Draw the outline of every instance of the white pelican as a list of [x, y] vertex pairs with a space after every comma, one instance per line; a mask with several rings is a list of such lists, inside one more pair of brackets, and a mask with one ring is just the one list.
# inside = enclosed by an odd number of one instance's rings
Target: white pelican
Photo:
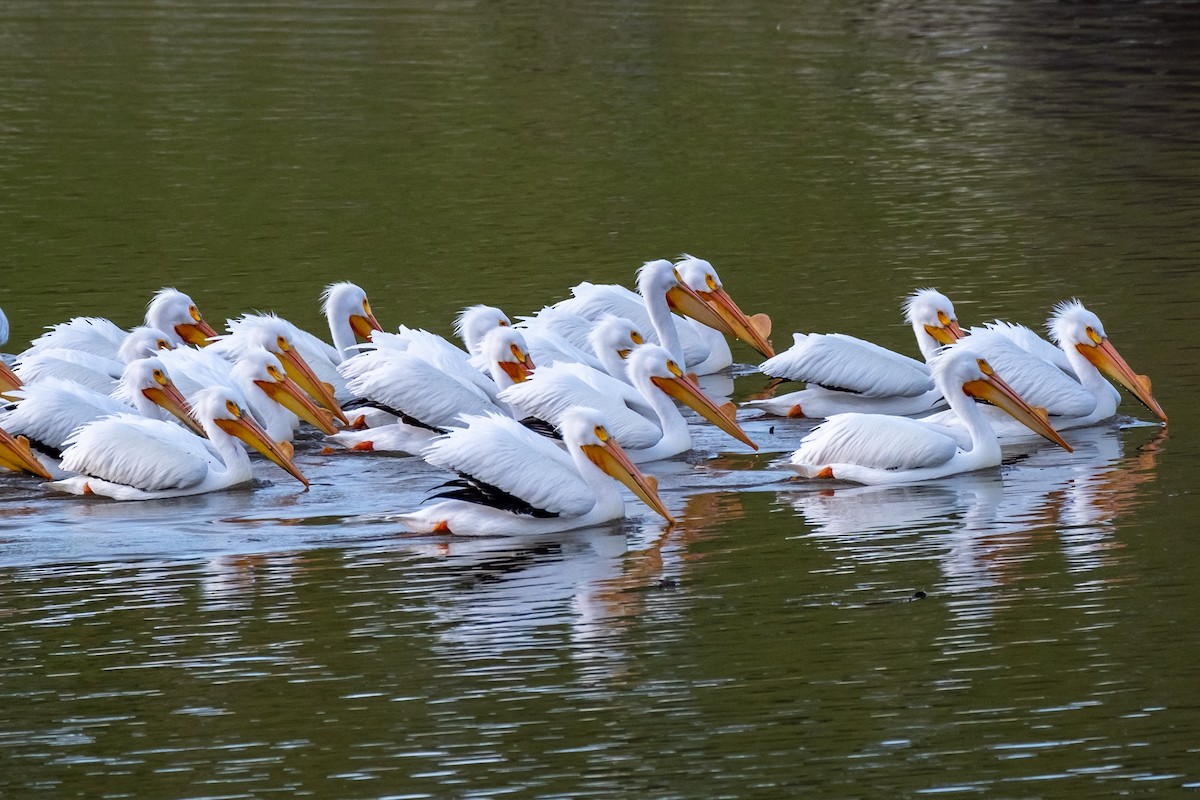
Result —
[[[1136, 374], [1112, 345], [1099, 318], [1076, 300], [1056, 304], [1046, 327], [1060, 347], [1055, 349], [1071, 369], [1069, 378], [1052, 363], [1022, 349], [1014, 355], [1009, 343], [1037, 335], [1008, 334], [1023, 326], [1003, 325], [1005, 332], [994, 326], [976, 329], [964, 340], [978, 350], [981, 341], [988, 358], [1001, 371], [1000, 363], [1006, 356], [1011, 359], [1002, 372], [1009, 384], [1031, 404], [1046, 407], [1051, 425], [1058, 431], [1090, 426], [1115, 416], [1121, 395], [1104, 376], [1119, 382], [1161, 421], [1166, 422], [1166, 414], [1152, 393], [1149, 377]], [[1001, 441], [1025, 437], [1029, 431], [993, 409], [983, 408]], [[965, 435], [960, 421], [943, 412], [924, 418], [933, 423], [946, 425], [960, 431], [960, 439]], [[1044, 348], [1031, 346], [1037, 353]]]
[[[309, 354], [301, 352], [315, 341], [331, 351], [329, 346], [285, 320], [273, 314], [245, 315], [229, 322], [230, 334], [218, 337], [207, 349], [236, 364], [242, 354], [257, 349], [265, 349], [277, 357], [289, 377], [321, 406], [331, 412], [344, 424], [349, 424], [335, 396], [337, 388], [326, 380], [331, 374], [325, 370], [329, 362], [320, 360], [329, 356], [323, 348], [312, 348], [314, 360], [324, 365], [321, 378], [308, 361]], [[333, 367], [333, 374], [338, 383], [342, 380]]]
[[171, 415], [199, 435], [204, 435], [204, 431], [192, 416], [190, 405], [171, 380], [165, 366], [159, 358], [148, 357], [131, 362], [126, 368], [119, 386], [112, 394], [104, 394], [74, 382], [51, 378], [27, 385], [18, 392], [20, 399], [13, 407], [0, 413], [0, 426], [16, 435], [23, 435], [40, 451], [57, 458], [72, 434], [84, 425], [102, 417], [125, 413], [136, 413], [151, 419], [166, 419]]
[[[943, 404], [942, 394], [935, 386], [927, 364], [855, 337], [843, 334], [796, 334], [793, 346], [760, 365], [760, 371], [779, 380], [802, 381], [808, 384], [805, 389], [766, 399], [747, 401], [742, 405], [779, 416], [817, 418], [850, 412], [907, 415], [928, 413]], [[962, 336], [951, 300], [934, 289], [920, 289], [906, 299], [905, 313], [924, 358], [928, 361], [941, 346], [954, 342]]]
[[[484, 378], [465, 361], [465, 353], [456, 350], [464, 360], [453, 361], [436, 336], [423, 331], [407, 331], [420, 335], [407, 341], [403, 335], [380, 336], [380, 346], [348, 359], [342, 366], [350, 389], [365, 402], [394, 416], [395, 421], [359, 430], [345, 430], [327, 438], [331, 443], [348, 449], [418, 454], [436, 436], [460, 424], [460, 415], [506, 414], [511, 410], [497, 398], [501, 388], [526, 379], [535, 366], [525, 351], [521, 332], [508, 326], [494, 328], [483, 337], [480, 353], [488, 357], [492, 378]], [[480, 387], [480, 380], [490, 381], [491, 387]]]
[[[684, 253], [675, 264], [675, 270], [681, 281], [699, 295], [723, 320], [727, 330], [745, 332], [745, 339], [742, 333], [735, 334], [765, 357], [773, 357], [775, 352], [769, 338], [772, 324], [770, 319], [765, 313], [747, 317], [724, 289], [720, 279], [710, 262]], [[707, 359], [697, 366], [697, 374], [710, 374], [731, 365], [732, 359], [728, 344], [719, 334], [717, 329], [705, 325], [695, 326], [699, 333], [710, 342], [712, 348]]]
[[301, 419], [328, 435], [337, 432], [330, 412], [315, 405], [311, 397], [288, 376], [279, 358], [262, 347], [245, 349], [240, 352], [236, 363], [230, 363], [209, 348], [202, 350], [182, 348], [162, 352], [159, 357], [175, 380], [184, 396], [194, 400], [203, 390], [216, 386], [226, 387], [240, 406], [244, 406], [274, 441], [291, 441]]
[[733, 406], [718, 407], [681, 368], [666, 349], [657, 345], [643, 344], [630, 355], [627, 366], [627, 376], [656, 416], [653, 421], [627, 405], [618, 396], [595, 390], [571, 371], [554, 366], [539, 367], [528, 381], [510, 387], [500, 393], [500, 398], [519, 411], [560, 428], [568, 410], [575, 406], [586, 406], [600, 410], [617, 439], [626, 442], [626, 451], [635, 462], [644, 462], [670, 457], [689, 450], [692, 443], [688, 424], [672, 400], [679, 400], [726, 433], [756, 450], [757, 446], [736, 423]]
[[531, 356], [541, 365], [567, 362], [584, 364], [595, 369], [601, 369], [602, 365], [593, 352], [588, 336], [595, 324], [594, 320], [555, 306], [546, 306], [533, 316], [521, 317], [516, 327], [522, 330], [530, 349]]
[[791, 458], [791, 468], [808, 478], [833, 478], [867, 484], [885, 484], [921, 481], [1000, 465], [1001, 455], [999, 440], [974, 399], [982, 399], [999, 407], [1041, 435], [1070, 451], [1070, 446], [1051, 428], [1044, 415], [1036, 412], [1005, 383], [975, 349], [964, 343], [948, 347], [931, 361], [934, 380], [970, 435], [970, 445], [964, 448], [947, 428], [906, 417], [875, 414], [846, 413], [830, 417], [805, 437]]
[[484, 335], [493, 328], [512, 325], [509, 319], [500, 309], [490, 306], [480, 304], [466, 307], [457, 315], [454, 324], [454, 330], [463, 342], [467, 352], [471, 356], [479, 355], [481, 341]]
[[28, 440], [22, 436], [13, 436], [0, 427], [0, 467], [13, 471], [28, 473], [49, 480], [53, 477], [32, 451]]
[[[124, 362], [118, 352], [130, 334], [106, 318], [76, 317], [66, 322], [49, 326], [46, 332], [34, 339], [30, 346], [19, 358], [23, 360], [38, 350], [60, 349], [88, 353], [114, 361]], [[144, 327], [163, 332], [170, 346], [190, 345], [203, 346], [217, 333], [203, 318], [196, 305], [189, 296], [173, 288], [163, 288], [156, 293], [148, 305], [145, 316]]]
[[50, 484], [54, 489], [73, 494], [95, 494], [119, 500], [148, 500], [199, 494], [247, 483], [254, 477], [249, 457], [237, 440], [247, 443], [301, 482], [307, 491], [308, 482], [293, 461], [291, 445], [273, 442], [256, 422], [244, 413], [228, 390], [220, 387], [203, 391], [194, 402], [194, 412], [209, 437], [204, 439], [173, 423], [126, 414], [103, 418], [82, 427], [71, 437], [63, 454], [61, 468], [80, 474]]
[[437, 439], [422, 454], [430, 464], [457, 472], [460, 478], [443, 486], [437, 503], [397, 517], [406, 527], [415, 532], [441, 532], [468, 535], [510, 535], [568, 530], [600, 524], [625, 516], [625, 504], [612, 477], [624, 484], [640, 499], [670, 523], [674, 521], [658, 495], [655, 482], [637, 469], [604, 426], [602, 414], [592, 409], [576, 408], [563, 415], [562, 430], [566, 451], [502, 414], [465, 417], [466, 426]]
[[[677, 363], [686, 364], [689, 371], [706, 362], [711, 354], [712, 342], [705, 337], [697, 337], [689, 323], [677, 321], [671, 311], [675, 310], [705, 325], [750, 343], [761, 338], [760, 333], [739, 323], [732, 325], [719, 315], [693, 289], [683, 282], [671, 261], [661, 259], [647, 262], [638, 271], [637, 294], [622, 286], [582, 283], [571, 289], [573, 297], [559, 302], [556, 307], [594, 320], [610, 314], [630, 319], [646, 337], [653, 331], [656, 341], [668, 349]], [[711, 366], [711, 372], [725, 367]], [[716, 296], [723, 301], [729, 295]]]
[[[102, 393], [110, 393], [117, 390], [125, 367], [137, 360], [177, 346], [166, 332], [147, 326], [138, 326], [127, 333], [122, 331], [122, 337], [112, 358], [83, 349], [46, 346], [31, 347], [18, 356], [14, 373], [20, 384], [33, 384], [48, 378], [55, 378], [73, 382]], [[93, 322], [91, 318], [72, 319], [73, 331], [77, 333]], [[59, 344], [70, 344], [66, 340], [59, 338]]]

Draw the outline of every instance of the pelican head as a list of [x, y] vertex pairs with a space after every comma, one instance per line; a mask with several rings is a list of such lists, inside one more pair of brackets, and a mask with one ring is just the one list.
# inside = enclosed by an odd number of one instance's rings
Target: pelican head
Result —
[[626, 318], [610, 314], [601, 319], [588, 334], [588, 340], [595, 354], [602, 362], [606, 362], [606, 355], [613, 352], [622, 360], [627, 359], [635, 347], [645, 343], [645, 339], [632, 322]]
[[1104, 375], [1118, 382], [1127, 389], [1148, 409], [1163, 422], [1168, 421], [1165, 412], [1151, 393], [1151, 381], [1147, 376], [1136, 374], [1110, 342], [1097, 315], [1086, 309], [1079, 300], [1071, 300], [1057, 304], [1047, 324], [1049, 334], [1064, 350], [1073, 347]]
[[768, 338], [771, 330], [771, 320], [765, 313], [747, 317], [724, 289], [719, 277], [709, 261], [684, 254], [674, 266], [675, 271], [682, 283], [695, 292], [722, 320], [724, 325], [716, 328], [748, 344], [765, 357], [773, 357], [775, 353]]
[[736, 407], [732, 403], [720, 408], [703, 392], [694, 379], [684, 373], [680, 365], [674, 360], [666, 349], [658, 345], [646, 344], [637, 348], [629, 357], [627, 369], [630, 378], [636, 382], [646, 379], [667, 395], [692, 409], [726, 433], [755, 450], [757, 446], [739, 426], [735, 418]]
[[136, 406], [135, 394], [140, 394], [153, 403], [168, 412], [199, 436], [207, 436], [206, 432], [196, 419], [191, 406], [170, 378], [166, 367], [158, 357], [149, 356], [129, 362], [124, 369], [117, 389], [114, 395]]
[[242, 355], [233, 369], [234, 374], [241, 380], [252, 382], [266, 394], [268, 398], [282, 406], [300, 419], [314, 426], [327, 435], [333, 435], [337, 430], [330, 412], [317, 406], [309, 395], [292, 379], [288, 376], [280, 359], [275, 355], [259, 347]]
[[[494, 365], [513, 383], [520, 383], [528, 379], [535, 367], [524, 338], [520, 331], [510, 326], [498, 326], [485, 333], [480, 343], [480, 352], [489, 365]], [[493, 377], [498, 378], [497, 374], [493, 372]]]
[[656, 482], [652, 477], [646, 476], [633, 464], [626, 453], [606, 430], [602, 414], [594, 409], [575, 405], [563, 415], [561, 427], [564, 439], [570, 445], [578, 447], [585, 457], [606, 474], [623, 484], [648, 506], [671, 524], [675, 521], [658, 495]]
[[354, 283], [348, 282], [339, 282], [327, 286], [322, 293], [322, 312], [329, 322], [331, 331], [342, 322], [348, 322], [351, 330], [358, 338], [369, 341], [374, 331], [381, 331], [382, 328], [372, 311], [364, 290]]
[[509, 327], [511, 322], [504, 312], [497, 308], [485, 305], [474, 305], [464, 308], [457, 316], [454, 323], [454, 330], [463, 342], [469, 354], [473, 356], [480, 354], [480, 344], [483, 337], [490, 329], [497, 327]]
[[173, 349], [176, 341], [174, 337], [162, 330], [144, 325], [133, 328], [118, 348], [118, 360], [125, 364], [129, 364], [137, 360], [153, 355], [159, 351]]
[[952, 302], [943, 294], [932, 288], [923, 288], [915, 291], [906, 298], [904, 305], [905, 316], [912, 328], [923, 353], [928, 359], [939, 345], [949, 345], [963, 337], [963, 332], [959, 326]]
[[292, 448], [289, 443], [274, 442], [250, 415], [243, 412], [233, 393], [222, 387], [203, 389], [196, 397], [196, 413], [202, 421], [210, 422], [216, 428], [208, 431], [210, 440], [218, 432], [237, 438], [260, 453], [301, 482], [307, 491], [309, 483], [294, 462]]
[[156, 293], [148, 305], [145, 320], [146, 326], [175, 334], [180, 342], [202, 347], [219, 334], [203, 319], [196, 305], [189, 296], [173, 288], [163, 288]]
[[958, 386], [967, 397], [994, 405], [1016, 419], [1031, 430], [1070, 452], [1073, 448], [1052, 428], [1044, 409], [1033, 409], [1018, 393], [1001, 378], [981, 354], [969, 345], [969, 339], [960, 344], [944, 347], [930, 363], [936, 384], [951, 391]]

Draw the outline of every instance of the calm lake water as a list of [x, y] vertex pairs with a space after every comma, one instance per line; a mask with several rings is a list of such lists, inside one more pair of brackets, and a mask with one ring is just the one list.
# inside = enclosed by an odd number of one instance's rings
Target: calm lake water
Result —
[[[318, 291], [334, 279], [360, 282], [386, 328], [403, 323], [446, 334], [459, 307], [487, 300], [518, 316], [561, 298], [580, 280], [630, 283], [641, 261], [689, 252], [711, 259], [741, 307], [773, 316], [778, 346], [794, 331], [844, 331], [914, 353], [898, 304], [911, 289], [932, 284], [951, 295], [965, 325], [1000, 317], [1040, 327], [1054, 302], [1077, 295], [1099, 314], [1127, 361], [1152, 377], [1172, 425], [1162, 430], [1129, 398], [1118, 423], [1070, 434], [1074, 455], [1040, 446], [1012, 449], [1003, 468], [910, 488], [812, 487], [777, 467], [809, 425], [745, 417], [758, 455], [699, 425], [693, 453], [652, 467], [680, 524], [668, 531], [640, 504], [612, 527], [529, 539], [405, 538], [385, 515], [414, 507], [441, 476], [413, 459], [323, 454], [315, 436], [297, 444], [310, 493], [262, 463], [256, 487], [205, 497], [133, 505], [55, 496], [23, 477], [0, 475], [0, 792], [3, 797], [691, 797], [1165, 797], [1200, 790], [1200, 594], [1197, 322], [1200, 318], [1200, 13], [1191, 2], [690, 2], [686, 3], [262, 2], [9, 0], [0, 7], [0, 296], [15, 353], [48, 324], [87, 314], [135, 325], [154, 290], [172, 284], [192, 294], [211, 321], [262, 308], [319, 331]], [[752, 351], [737, 345], [734, 400], [762, 389]]]

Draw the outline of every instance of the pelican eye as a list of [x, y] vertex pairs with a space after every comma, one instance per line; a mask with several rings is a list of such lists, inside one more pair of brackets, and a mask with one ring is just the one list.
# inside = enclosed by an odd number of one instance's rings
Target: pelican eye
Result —
[[601, 425], [597, 425], [594, 429], [594, 433], [597, 439], [602, 442], [607, 442], [609, 439], [609, 435], [605, 428]]
[[1096, 331], [1093, 327], [1089, 326], [1086, 329], [1086, 334], [1093, 343], [1097, 345], [1101, 344], [1104, 338], [1099, 334]]
[[368, 302], [366, 298], [364, 298], [362, 304], [364, 315], [369, 316], [371, 315], [371, 310]]
[[198, 309], [195, 305], [191, 305], [188, 310], [191, 317], [195, 322], [199, 322], [203, 319]]
[[290, 349], [290, 345], [286, 338], [280, 335], [277, 339], [277, 346], [282, 352], [286, 352]]
[[937, 310], [937, 318], [940, 324], [944, 327], [949, 326], [952, 320], [947, 313], [941, 310]]
[[510, 344], [510, 350], [513, 356], [518, 362], [523, 363], [526, 359], [526, 355], [517, 344]]
[[678, 283], [683, 284], [683, 281], [679, 274], [677, 269], [673, 269], [673, 277]]
[[267, 366], [267, 374], [273, 379], [278, 382], [282, 381], [285, 377], [274, 364]]
[[636, 345], [642, 345], [645, 341], [644, 337], [637, 331], [632, 331], [630, 335], [631, 341]]
[[497, 323], [499, 327], [506, 327], [510, 324], [509, 323], [508, 321], [504, 319], [500, 319]]
[[235, 418], [241, 418], [241, 412], [237, 404], [232, 400], [226, 400], [226, 410]]
[[624, 360], [632, 353], [631, 349], [625, 348], [627, 349], [619, 349], [616, 351], [619, 357]]
[[668, 360], [666, 364], [667, 368], [671, 373], [673, 375], [678, 378], [683, 376], [683, 372], [674, 360]]
[[167, 383], [167, 379], [164, 373], [161, 369], [153, 369], [152, 376], [155, 381], [161, 385], [165, 385]]
[[172, 349], [171, 343], [164, 339], [157, 339], [156, 345], [158, 350], [168, 350]]
[[976, 363], [983, 374], [988, 377], [992, 377], [995, 373], [994, 369], [990, 365], [985, 359], [979, 358]]
[[715, 291], [717, 288], [717, 284], [714, 276], [710, 273], [705, 276], [706, 285], [709, 291]]

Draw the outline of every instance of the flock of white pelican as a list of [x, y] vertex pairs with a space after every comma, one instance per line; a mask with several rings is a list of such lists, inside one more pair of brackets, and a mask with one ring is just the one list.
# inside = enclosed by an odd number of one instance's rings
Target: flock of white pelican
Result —
[[[228, 322], [225, 335], [211, 328], [187, 294], [166, 288], [153, 295], [143, 325], [128, 331], [105, 319], [80, 317], [51, 326], [20, 353], [0, 363], [0, 467], [41, 477], [54, 491], [135, 501], [197, 494], [248, 483], [254, 476], [249, 447], [309, 487], [294, 459], [292, 439], [302, 424], [320, 431], [330, 452], [388, 451], [413, 455], [453, 474], [424, 505], [396, 518], [412, 531], [484, 535], [573, 529], [620, 518], [626, 511], [617, 481], [668, 522], [674, 522], [652, 479], [638, 465], [690, 451], [693, 440], [681, 404], [747, 447], [759, 449], [738, 423], [734, 403], [716, 403], [701, 387], [696, 377], [728, 370], [734, 362], [728, 338], [740, 340], [767, 358], [758, 369], [773, 380], [764, 396], [741, 404], [750, 413], [823, 420], [805, 436], [787, 464], [804, 478], [886, 484], [926, 480], [1000, 465], [1002, 443], [1035, 434], [1071, 451], [1061, 432], [1113, 418], [1120, 400], [1114, 379], [1165, 424], [1167, 418], [1146, 377], [1135, 373], [1111, 344], [1098, 317], [1076, 300], [1056, 305], [1047, 326], [1055, 346], [1024, 326], [998, 322], [963, 331], [949, 299], [933, 289], [916, 290], [904, 305], [923, 361], [845, 334], [796, 334], [789, 350], [775, 354], [766, 315], [747, 316], [733, 301], [709, 261], [686, 256], [647, 262], [637, 272], [637, 290], [582, 282], [567, 298], [513, 324], [501, 310], [481, 305], [464, 308], [454, 324], [463, 346], [419, 328], [384, 332], [360, 286], [344, 282], [327, 287], [322, 297], [331, 343], [271, 314], [248, 314]], [[804, 389], [773, 396], [784, 381], [802, 382]], [[0, 311], [0, 346], [8, 339], [8, 321]]]

